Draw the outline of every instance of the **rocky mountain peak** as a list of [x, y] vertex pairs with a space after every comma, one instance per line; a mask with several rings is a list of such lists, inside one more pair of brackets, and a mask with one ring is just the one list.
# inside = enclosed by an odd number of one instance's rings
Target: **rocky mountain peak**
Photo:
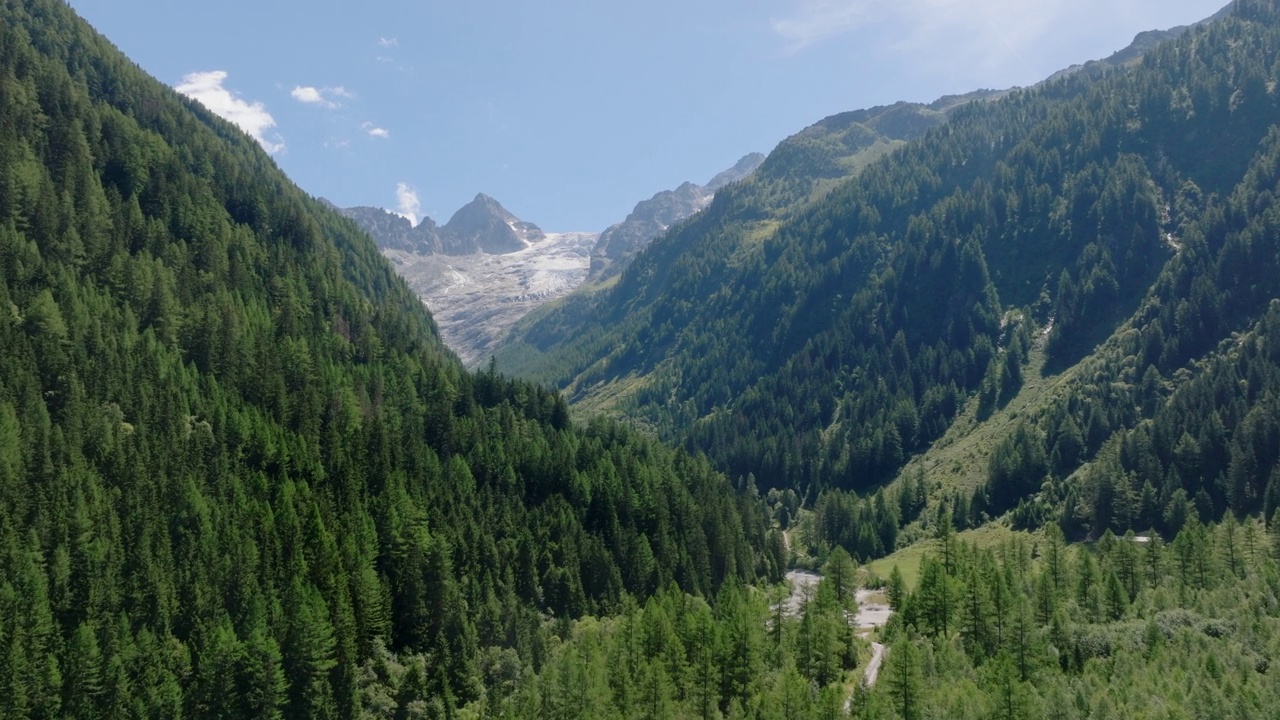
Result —
[[715, 191], [725, 186], [743, 179], [749, 175], [764, 162], [766, 156], [758, 152], [753, 152], [744, 156], [732, 167], [714, 176], [705, 186], [708, 190]]
[[441, 229], [447, 254], [460, 255], [481, 252], [489, 254], [504, 254], [519, 251], [547, 237], [538, 226], [521, 220], [509, 212], [496, 199], [479, 192], [474, 200], [458, 210]]
[[376, 207], [362, 206], [350, 208], [337, 208], [340, 213], [353, 220], [375, 239], [380, 248], [400, 250], [418, 254], [440, 253], [442, 245], [439, 229], [432, 219], [425, 216], [416, 228], [406, 217]]
[[621, 271], [633, 256], [673, 225], [690, 217], [707, 206], [720, 188], [743, 179], [756, 170], [766, 157], [761, 153], [750, 153], [742, 158], [731, 168], [716, 175], [704, 186], [687, 181], [674, 190], [663, 191], [637, 204], [625, 220], [610, 227], [603, 232], [592, 255], [591, 277], [596, 280], [604, 279]]

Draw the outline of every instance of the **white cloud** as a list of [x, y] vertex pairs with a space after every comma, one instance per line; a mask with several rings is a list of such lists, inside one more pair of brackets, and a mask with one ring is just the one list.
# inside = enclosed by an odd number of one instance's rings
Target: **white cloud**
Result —
[[371, 122], [365, 122], [361, 126], [367, 133], [371, 137], [383, 139], [389, 138], [390, 134], [387, 129], [375, 125]]
[[1026, 66], [1025, 56], [1036, 54], [1037, 46], [1051, 39], [1055, 29], [1089, 22], [1088, 18], [1118, 13], [1151, 2], [1146, 0], [791, 0], [789, 14], [771, 20], [772, 29], [784, 43], [784, 52], [795, 53], [838, 36], [864, 31], [858, 42], [879, 42], [897, 50], [910, 52], [917, 62], [929, 66], [928, 72], [948, 72], [960, 68], [997, 68], [1013, 63]]
[[398, 41], [396, 38], [380, 37], [376, 43], [381, 47], [394, 47], [398, 46]]
[[[1093, 57], [1103, 57], [1127, 43], [1134, 32], [1197, 21], [1215, 12], [1223, 3], [1213, 0], [774, 0], [778, 8], [770, 24], [787, 55], [839, 38], [860, 46], [875, 46], [904, 53], [904, 60], [923, 75], [963, 76], [967, 81], [1013, 66], [1025, 82], [1032, 82], [1064, 66], [1063, 59], [1079, 63], [1090, 56], [1079, 56], [1079, 48], [1088, 44]], [[1114, 32], [1115, 25], [1129, 27], [1128, 31]]]
[[354, 93], [341, 86], [318, 88], [311, 86], [296, 86], [291, 92], [292, 97], [302, 103], [321, 106], [331, 109], [339, 108], [341, 104], [333, 98], [351, 99], [355, 97]]
[[307, 86], [297, 86], [292, 90], [291, 95], [294, 99], [307, 104], [322, 104], [326, 102], [319, 89]]
[[175, 88], [180, 93], [199, 102], [214, 113], [238, 126], [256, 140], [269, 153], [274, 154], [284, 150], [285, 145], [276, 133], [272, 133], [276, 139], [268, 139], [266, 132], [277, 125], [263, 103], [246, 101], [222, 85], [228, 75], [224, 70], [188, 73]]
[[411, 186], [403, 182], [399, 182], [396, 187], [397, 207], [396, 213], [407, 219], [413, 224], [417, 224], [421, 206], [417, 193]]

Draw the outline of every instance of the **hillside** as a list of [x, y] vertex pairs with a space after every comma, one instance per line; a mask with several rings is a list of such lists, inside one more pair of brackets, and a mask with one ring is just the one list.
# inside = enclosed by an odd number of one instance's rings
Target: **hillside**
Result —
[[[891, 105], [839, 114], [825, 119], [782, 141], [747, 178], [724, 189], [704, 211], [668, 228], [645, 262], [651, 267], [673, 262], [689, 245], [729, 227], [752, 245], [776, 230], [782, 219], [800, 212], [886, 153], [945, 121], [952, 112], [966, 104], [1000, 96], [1004, 92], [983, 90], [960, 96], [948, 96], [929, 104], [901, 102]], [[591, 340], [609, 324], [598, 314], [606, 297], [594, 295], [618, 282], [620, 264], [594, 261], [590, 281], [571, 296], [534, 311], [497, 343], [499, 364], [505, 369], [541, 382], [565, 386], [595, 356], [608, 351], [608, 346]], [[587, 397], [588, 407], [612, 407], [612, 400], [599, 402]], [[644, 278], [631, 281], [632, 290], [647, 283]], [[608, 246], [609, 235], [603, 235], [600, 247]], [[629, 232], [625, 225], [609, 229]], [[600, 395], [612, 396], [611, 388]], [[632, 253], [626, 258], [646, 257]]]
[[[863, 558], [894, 549], [894, 526], [907, 523], [923, 502], [960, 502], [965, 524], [1001, 514], [1036, 494], [1019, 523], [1063, 513], [1073, 534], [1138, 527], [1170, 512], [1174, 531], [1190, 497], [1204, 519], [1259, 510], [1276, 458], [1271, 440], [1242, 438], [1273, 438], [1265, 354], [1275, 265], [1270, 215], [1279, 38], [1271, 2], [1237, 3], [1236, 15], [1199, 26], [1110, 72], [1073, 74], [992, 100], [955, 107], [948, 121], [821, 193], [823, 174], [815, 170], [778, 190], [766, 186], [786, 158], [809, 146], [784, 142], [750, 180], [723, 192], [706, 212], [653, 244], [611, 288], [528, 321], [500, 362], [565, 389], [579, 407], [617, 412], [708, 455], [733, 478], [752, 476], [761, 488], [791, 489], [812, 506], [832, 487], [867, 494], [896, 478], [908, 460], [933, 448], [963, 410], [980, 426], [1017, 397], [1030, 372], [1064, 378], [1020, 413], [985, 464], [985, 491], [958, 499], [921, 465], [887, 498], [848, 507], [861, 518], [840, 541]], [[1199, 460], [1170, 474], [1178, 444]], [[1097, 456], [1115, 461], [1096, 471], [1077, 469]], [[1129, 505], [1113, 512], [1110, 493]], [[807, 159], [798, 168], [825, 167]]]
[[[1069, 546], [1051, 528], [1042, 536], [1008, 535], [997, 540], [943, 532], [927, 545], [914, 582], [890, 568], [878, 593], [895, 608], [886, 626], [867, 639], [852, 633], [846, 614], [865, 594], [843, 579], [852, 568], [847, 557], [833, 551], [826, 572], [794, 618], [784, 610], [784, 595], [728, 591], [715, 606], [669, 592], [624, 617], [577, 622], [540, 672], [500, 706], [511, 717], [625, 718], [628, 709], [641, 708], [651, 717], [682, 718], [715, 717], [909, 719], [923, 718], [1029, 720], [1035, 718], [1266, 717], [1280, 699], [1270, 666], [1280, 651], [1280, 626], [1273, 601], [1280, 586], [1279, 537], [1253, 521], [1189, 526], [1173, 538], [1107, 534], [1095, 544]], [[886, 648], [878, 677], [871, 679], [872, 639]]]
[[249, 135], [149, 77], [57, 0], [0, 4], [0, 717], [275, 717], [448, 716], [467, 703], [509, 692], [499, 668], [538, 667], [552, 642], [548, 620], [616, 612], [672, 585], [697, 597], [763, 575], [781, 578], [776, 556], [763, 553], [765, 527], [757, 504], [731, 495], [727, 481], [707, 464], [604, 421], [574, 428], [559, 396], [491, 373], [469, 375], [441, 343], [431, 316], [356, 225], [293, 186]]
[[592, 251], [591, 266], [586, 282], [597, 285], [615, 276], [628, 266], [636, 254], [642, 251], [670, 227], [683, 221], [705, 208], [721, 188], [744, 179], [752, 174], [766, 158], [760, 153], [752, 153], [743, 157], [732, 167], [719, 173], [704, 185], [686, 182], [674, 190], [661, 191], [649, 199], [639, 202], [624, 220], [604, 229]]

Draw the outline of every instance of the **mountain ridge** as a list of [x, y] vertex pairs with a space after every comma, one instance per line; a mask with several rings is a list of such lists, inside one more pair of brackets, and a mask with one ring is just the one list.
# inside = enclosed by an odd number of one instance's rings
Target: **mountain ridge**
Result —
[[717, 191], [728, 185], [745, 179], [764, 162], [765, 156], [759, 153], [750, 153], [742, 158], [732, 167], [719, 173], [702, 186], [688, 181], [673, 190], [661, 191], [650, 198], [639, 202], [623, 221], [610, 226], [602, 232], [592, 255], [587, 283], [600, 283], [621, 272], [635, 255], [669, 228], [703, 210], [711, 201]]
[[[1244, 333], [1266, 314], [1264, 271], [1269, 244], [1252, 225], [1264, 218], [1274, 144], [1267, 134], [1276, 104], [1274, 59], [1280, 51], [1274, 7], [1245, 1], [1228, 13], [1146, 50], [1142, 59], [1104, 73], [1069, 73], [1031, 87], [952, 107], [945, 129], [934, 126], [853, 175], [842, 169], [840, 152], [875, 146], [867, 115], [836, 115], [783, 142], [750, 179], [721, 193], [706, 212], [654, 242], [609, 289], [531, 313], [497, 355], [500, 366], [563, 389], [581, 412], [612, 413], [711, 457], [725, 472], [815, 501], [834, 489], [867, 494], [858, 507], [882, 533], [843, 539], [849, 552], [868, 558], [894, 548], [893, 526], [910, 516], [882, 509], [895, 492], [916, 495], [902, 463], [933, 447], [965, 407], [981, 424], [1015, 400], [1029, 373], [1079, 373], [1079, 381], [1060, 385], [1070, 400], [1045, 396], [987, 453], [982, 486], [930, 494], [931, 505], [953, 509], [966, 525], [1004, 516], [1028, 528], [1058, 517], [1076, 538], [1145, 525], [1175, 530], [1191, 501], [1202, 519], [1258, 511], [1275, 453], [1269, 450], [1236, 470], [1239, 491], [1226, 492], [1223, 439], [1241, 427], [1220, 407], [1220, 430], [1189, 423], [1187, 447], [1213, 444], [1218, 454], [1175, 482], [1168, 471], [1169, 437], [1152, 438], [1143, 422], [1183, 423], [1158, 413], [1164, 398], [1233, 332]], [[1155, 448], [1158, 460], [1108, 438]], [[1189, 236], [1209, 243], [1187, 253]], [[1105, 479], [1126, 472], [1133, 485]]]

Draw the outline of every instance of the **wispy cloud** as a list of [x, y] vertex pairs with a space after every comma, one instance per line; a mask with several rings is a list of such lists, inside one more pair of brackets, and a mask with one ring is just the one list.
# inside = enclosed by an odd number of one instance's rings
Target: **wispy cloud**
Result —
[[400, 181], [396, 188], [397, 206], [396, 213], [407, 219], [413, 224], [417, 224], [421, 206], [416, 190], [406, 183]]
[[393, 37], [380, 37], [377, 41], [378, 46], [386, 48], [391, 47], [398, 47], [398, 40]]
[[366, 122], [361, 125], [370, 137], [384, 139], [389, 138], [390, 134], [388, 130], [382, 127], [374, 125], [372, 122]]
[[875, 17], [875, 6], [883, 7], [881, 3], [864, 0], [800, 0], [794, 12], [786, 17], [772, 19], [771, 24], [774, 30], [788, 45], [788, 51], [794, 53], [823, 40], [843, 34], [867, 23]]
[[266, 132], [277, 125], [263, 103], [256, 101], [246, 101], [223, 85], [228, 76], [227, 72], [218, 70], [187, 74], [175, 88], [178, 92], [199, 102], [214, 113], [238, 126], [256, 140], [268, 153], [275, 154], [285, 149], [284, 143], [277, 133], [271, 133], [274, 139], [268, 137]]
[[346, 99], [353, 99], [355, 94], [341, 86], [319, 88], [311, 86], [295, 86], [290, 95], [296, 100], [305, 104], [315, 105], [334, 109], [342, 106], [335, 98]]
[[784, 53], [793, 54], [840, 36], [876, 27], [876, 37], [867, 39], [901, 50], [915, 52], [918, 61], [944, 71], [949, 67], [994, 67], [1012, 62], [1025, 63], [1024, 55], [1030, 54], [1058, 27], [1067, 22], [1087, 22], [1090, 15], [1120, 11], [1146, 0], [792, 0], [790, 12], [771, 21], [772, 29], [783, 42]]

